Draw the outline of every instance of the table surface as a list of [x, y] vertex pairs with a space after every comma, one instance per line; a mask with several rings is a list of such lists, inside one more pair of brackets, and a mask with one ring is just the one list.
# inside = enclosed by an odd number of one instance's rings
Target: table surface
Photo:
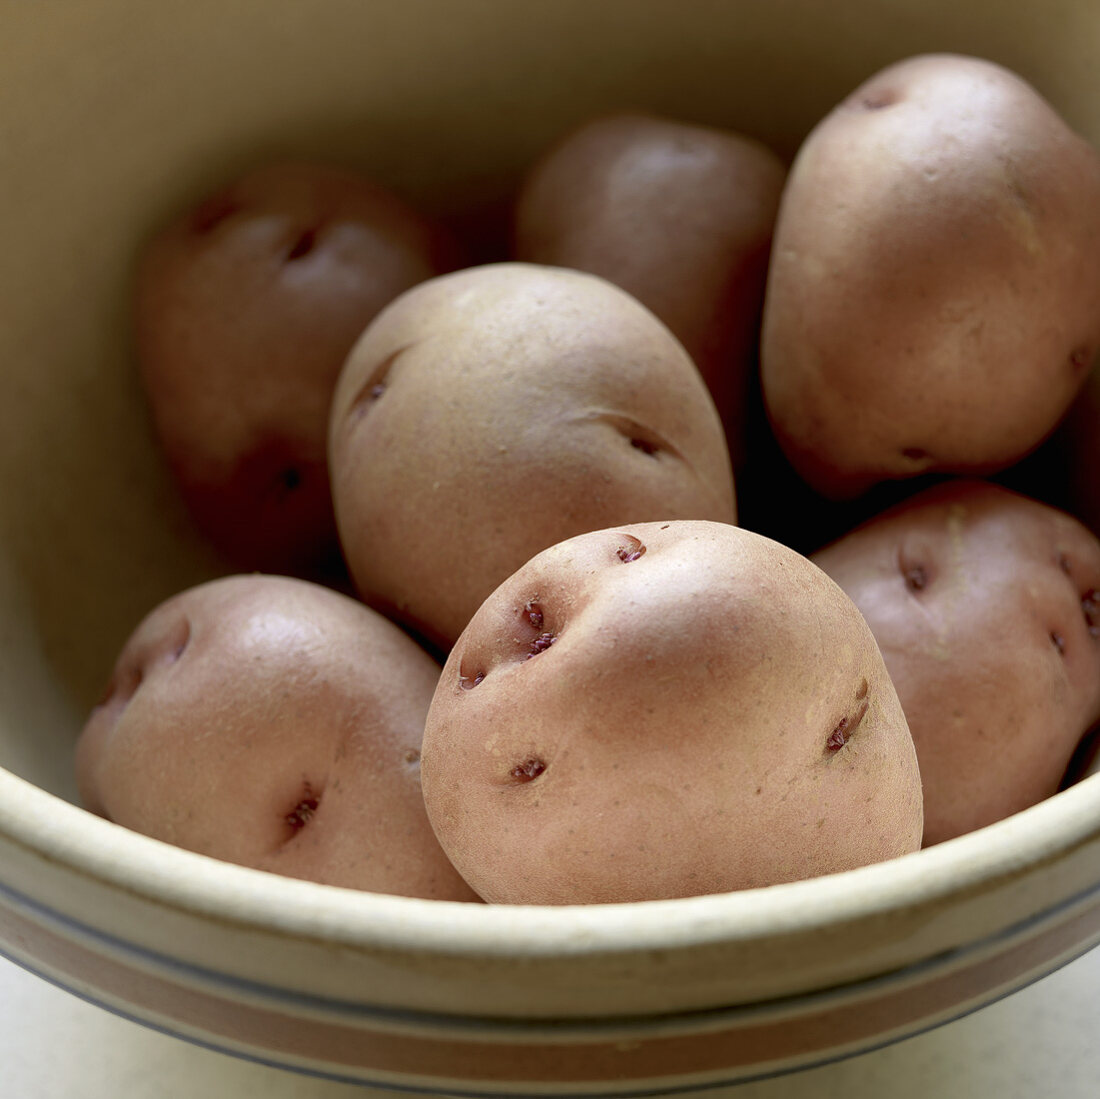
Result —
[[[937, 1099], [1041, 1099], [1096, 1099], [1100, 1092], [1100, 947], [1039, 982], [965, 1018], [900, 1043], [853, 1058], [787, 1076], [698, 1093], [704, 1099]], [[253, 1099], [395, 1099], [401, 1093], [355, 1087], [285, 1072], [206, 1050], [136, 1025], [75, 997], [0, 959], [0, 1057], [6, 1094], [24, 1099]]]

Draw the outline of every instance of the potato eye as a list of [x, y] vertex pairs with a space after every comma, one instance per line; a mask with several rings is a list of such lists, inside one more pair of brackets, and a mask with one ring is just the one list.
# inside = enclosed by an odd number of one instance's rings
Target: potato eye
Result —
[[313, 817], [318, 810], [320, 802], [319, 795], [314, 793], [310, 784], [307, 780], [303, 785], [302, 795], [297, 803], [283, 818], [285, 823], [296, 833], [302, 829]]
[[354, 422], [363, 416], [369, 408], [385, 394], [391, 382], [390, 373], [397, 359], [414, 344], [410, 343], [399, 349], [376, 364], [367, 377], [363, 385], [352, 401], [348, 411], [349, 419]]
[[546, 771], [546, 764], [543, 760], [533, 757], [525, 760], [514, 767], [509, 773], [514, 780], [522, 783], [531, 781]]
[[625, 535], [627, 541], [616, 548], [616, 554], [620, 561], [624, 563], [630, 563], [638, 560], [645, 554], [647, 549], [646, 545], [636, 538], [629, 535]]
[[316, 231], [311, 228], [302, 232], [288, 252], [286, 257], [287, 261], [294, 261], [307, 255], [315, 248], [317, 236]]
[[903, 569], [903, 574], [906, 586], [909, 591], [914, 592], [923, 590], [927, 586], [928, 578], [927, 571], [923, 565], [917, 564], [908, 566]]
[[240, 209], [239, 204], [233, 201], [229, 195], [222, 193], [214, 196], [201, 204], [194, 214], [191, 227], [193, 232], [200, 235], [211, 232]]
[[525, 654], [524, 659], [530, 659], [544, 652], [552, 646], [557, 640], [556, 636], [548, 632], [544, 632], [534, 639], [531, 643], [528, 652]]
[[1065, 642], [1063, 636], [1055, 631], [1052, 631], [1049, 636], [1052, 643], [1060, 655], [1065, 656]]
[[1089, 589], [1082, 598], [1081, 603], [1082, 609], [1090, 637], [1100, 637], [1100, 592], [1096, 589]]
[[1080, 346], [1073, 349], [1069, 356], [1069, 360], [1072, 370], [1076, 373], [1084, 372], [1091, 364], [1093, 359], [1093, 354], [1090, 348], [1086, 346]]

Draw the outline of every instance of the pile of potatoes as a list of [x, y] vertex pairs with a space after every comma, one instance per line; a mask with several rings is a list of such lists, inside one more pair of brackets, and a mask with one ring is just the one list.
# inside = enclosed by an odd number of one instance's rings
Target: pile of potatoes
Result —
[[1092, 728], [1100, 722], [1100, 434], [1100, 158], [1023, 79], [986, 60], [941, 54], [908, 59], [869, 78], [815, 127], [790, 167], [749, 137], [637, 113], [598, 116], [565, 135], [533, 165], [514, 196], [509, 253], [471, 266], [478, 248], [357, 173], [309, 163], [265, 164], [217, 192], [150, 242], [140, 267], [135, 306], [137, 360], [166, 460], [196, 521], [235, 571], [155, 607], [127, 642], [76, 746], [77, 775], [86, 807], [124, 826], [219, 859], [330, 884], [433, 899], [548, 904], [636, 901], [766, 886], [897, 857], [989, 824], [1048, 797], [1088, 769]]

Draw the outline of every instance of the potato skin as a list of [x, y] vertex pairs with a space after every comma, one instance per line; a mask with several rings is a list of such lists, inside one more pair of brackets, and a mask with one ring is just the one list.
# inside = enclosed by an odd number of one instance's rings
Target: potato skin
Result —
[[733, 522], [736, 514], [731, 470], [720, 421], [698, 372], [679, 343], [647, 309], [605, 280], [575, 271], [522, 264], [493, 264], [430, 280], [399, 298], [370, 325], [348, 358], [336, 389], [330, 427], [330, 461], [338, 526], [349, 569], [362, 598], [446, 649], [492, 590], [537, 552], [564, 538], [616, 522], [687, 517]]
[[105, 696], [89, 717], [77, 746], [77, 778], [85, 806], [121, 825], [199, 853], [275, 873], [359, 889], [436, 899], [477, 900], [440, 850], [425, 815], [419, 781], [419, 755], [424, 719], [440, 671], [436, 663], [393, 624], [351, 599], [314, 584], [283, 577], [251, 575], [223, 578], [185, 591], [161, 604], [140, 623], [120, 654]]
[[856, 496], [878, 481], [940, 470], [982, 475], [1007, 466], [1036, 446], [1053, 428], [1082, 382], [1100, 344], [1100, 158], [1024, 80], [989, 62], [958, 56], [931, 54], [886, 68], [855, 91], [815, 128], [796, 157], [780, 207], [769, 274], [762, 339], [762, 386], [772, 424], [793, 465], [819, 491], [838, 498]]
[[811, 558], [846, 591], [866, 618], [880, 647], [909, 722], [924, 781], [926, 846], [963, 834], [1013, 814], [1055, 793], [1083, 735], [1100, 716], [1100, 542], [1071, 516], [993, 484], [961, 480], [930, 489], [876, 517]]
[[593, 118], [562, 137], [532, 168], [521, 187], [515, 211], [514, 254], [521, 261], [574, 268], [602, 276], [632, 294], [669, 326], [700, 369], [722, 418], [736, 469], [743, 459], [745, 403], [756, 365], [768, 254], [786, 168], [762, 143], [735, 133], [639, 113], [623, 112]]
[[489, 902], [553, 904], [637, 901], [742, 889], [842, 870], [914, 851], [921, 837], [920, 781], [913, 746], [894, 690], [866, 624], [840, 589], [806, 559], [761, 536], [724, 524], [684, 521], [627, 525], [572, 538], [537, 555], [486, 600], [450, 654], [432, 702], [425, 730], [422, 780], [428, 813], [444, 848], [480, 895]]
[[457, 257], [440, 230], [388, 191], [358, 174], [321, 164], [281, 162], [258, 167], [237, 179], [160, 232], [146, 247], [137, 275], [134, 318], [138, 363], [154, 424], [172, 472], [197, 523], [222, 554], [237, 567], [315, 577], [338, 559], [326, 460], [328, 410], [339, 367], [362, 330], [384, 305], [408, 288], [457, 264]]

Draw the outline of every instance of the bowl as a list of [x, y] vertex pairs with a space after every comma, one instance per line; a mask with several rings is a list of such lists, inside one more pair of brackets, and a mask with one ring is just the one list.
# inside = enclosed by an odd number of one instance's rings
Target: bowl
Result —
[[959, 5], [955, 0], [901, 0], [823, 5], [807, 0], [678, 3], [625, 1], [327, 0], [312, 4], [55, 0], [51, 5], [8, 5], [0, 15], [0, 188], [7, 220], [0, 265], [0, 355], [6, 383], [0, 433], [0, 951], [28, 969], [123, 1016], [221, 1050], [337, 1079], [466, 1095], [644, 1095], [760, 1077], [856, 1052], [947, 1021], [1020, 987], [1100, 943], [1100, 775], [998, 824], [893, 862], [768, 889], [642, 904], [555, 908], [467, 906], [345, 891], [231, 866], [129, 832], [78, 808], [71, 759], [74, 738], [128, 630], [157, 601], [223, 568], [190, 528], [155, 445], [130, 355], [128, 297], [134, 259], [147, 235], [212, 184], [270, 154], [323, 157], [362, 167], [430, 210], [475, 220], [505, 199], [519, 172], [554, 134], [598, 109], [635, 106], [754, 134], [788, 157], [815, 121], [874, 69], [912, 53], [949, 49], [999, 60], [1032, 81], [1079, 130], [1100, 140], [1095, 58], [1100, 52], [1100, 14], [1092, 0]]

